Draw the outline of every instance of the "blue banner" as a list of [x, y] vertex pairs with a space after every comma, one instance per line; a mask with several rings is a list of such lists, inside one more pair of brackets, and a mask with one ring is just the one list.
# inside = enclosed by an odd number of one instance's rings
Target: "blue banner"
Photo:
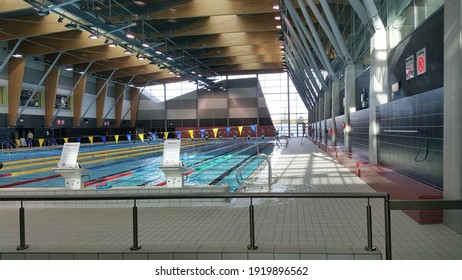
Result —
[[77, 142], [80, 142], [81, 138], [79, 137], [77, 137]]
[[127, 134], [126, 136], [129, 143], [131, 143], [131, 134]]
[[52, 144], [54, 145], [58, 144], [56, 142], [56, 138], [52, 138]]
[[156, 141], [156, 134], [154, 132], [150, 132], [150, 134], [153, 140]]
[[180, 139], [181, 137], [181, 133], [182, 132], [178, 131], [175, 133], [177, 134], [177, 138]]
[[226, 132], [229, 137], [230, 131], [231, 128], [230, 127], [226, 127]]
[[204, 138], [205, 133], [205, 129], [201, 129], [200, 131], [201, 133], [201, 137]]
[[253, 132], [257, 131], [256, 130], [256, 125], [251, 125], [250, 127]]
[[104, 144], [106, 144], [106, 136], [100, 136], [102, 141], [103, 141]]

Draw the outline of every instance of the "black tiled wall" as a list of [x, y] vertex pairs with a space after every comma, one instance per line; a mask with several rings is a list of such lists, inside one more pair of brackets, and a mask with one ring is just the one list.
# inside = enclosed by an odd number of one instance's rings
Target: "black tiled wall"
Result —
[[[380, 131], [378, 142], [379, 152], [378, 150], [379, 164], [388, 167], [406, 175], [441, 189], [443, 184], [443, 87], [435, 90], [405, 98], [382, 105], [378, 109], [378, 116]], [[402, 132], [387, 132], [387, 130], [399, 130]]]
[[350, 136], [351, 142], [351, 148], [353, 153], [360, 155], [366, 159], [370, 158], [368, 157], [369, 142], [369, 109], [364, 109], [350, 114], [351, 132]]

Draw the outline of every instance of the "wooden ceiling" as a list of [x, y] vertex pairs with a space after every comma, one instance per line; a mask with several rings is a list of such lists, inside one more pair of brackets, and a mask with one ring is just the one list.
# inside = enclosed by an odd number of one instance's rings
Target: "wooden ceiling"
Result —
[[[88, 71], [102, 77], [110, 77], [121, 82], [131, 82], [139, 85], [165, 83], [182, 80], [199, 80], [218, 75], [273, 73], [283, 71], [282, 57], [277, 26], [282, 23], [274, 17], [280, 16], [280, 12], [272, 7], [280, 1], [274, 0], [25, 0], [0, 0], [0, 41], [7, 41], [11, 50], [16, 44], [18, 39], [23, 39], [17, 49], [27, 57], [32, 57], [50, 63], [62, 52], [57, 64], [63, 67], [71, 65], [77, 70], [83, 70], [91, 63]], [[101, 36], [93, 40], [88, 38], [91, 32], [96, 32]], [[135, 39], [125, 38], [125, 32], [135, 33]], [[118, 46], [109, 48], [108, 43], [113, 41], [118, 42]], [[146, 57], [142, 61], [136, 57], [137, 53]], [[124, 53], [126, 49], [133, 50], [131, 54]], [[144, 41], [150, 45], [142, 46]], [[76, 26], [68, 25], [73, 22]]]

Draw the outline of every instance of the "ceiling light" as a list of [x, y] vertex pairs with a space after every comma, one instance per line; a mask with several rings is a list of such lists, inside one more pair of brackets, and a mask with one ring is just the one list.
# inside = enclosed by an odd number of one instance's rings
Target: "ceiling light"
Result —
[[145, 56], [143, 54], [139, 53], [136, 55], [136, 58], [139, 60], [144, 60], [145, 58]]
[[167, 60], [173, 60], [173, 58], [169, 56], [168, 55]]
[[127, 38], [134, 39], [135, 37], [134, 33], [133, 33], [128, 30], [128, 31], [125, 32], [125, 35]]
[[278, 4], [276, 4], [272, 6], [273, 9], [278, 10], [280, 9], [278, 8], [280, 8]]
[[68, 23], [64, 26], [67, 28], [76, 28], [79, 26], [74, 22], [70, 22], [72, 23]]
[[168, 70], [168, 74], [174, 74], [174, 72], [170, 70], [169, 72]]
[[65, 71], [73, 71], [73, 67], [68, 65], [65, 67]]
[[130, 49], [125, 49], [124, 52], [126, 54], [131, 54], [132, 53]]
[[94, 39], [98, 39], [99, 38], [99, 34], [95, 33], [93, 33], [87, 38], [94, 40]]
[[275, 18], [273, 19], [277, 20], [281, 20], [281, 17], [279, 16], [275, 16]]
[[200, 74], [198, 74], [198, 77], [202, 77], [202, 75]]
[[181, 77], [181, 75], [180, 74], [176, 74], [176, 77]]
[[159, 55], [162, 55], [163, 53], [161, 51], [157, 50], [154, 52]]
[[143, 41], [141, 45], [146, 48], [150, 47], [149, 46], [149, 43], [147, 41]]
[[15, 52], [12, 56], [16, 58], [22, 58], [23, 56], [23, 54], [19, 52]]
[[195, 71], [191, 71], [192, 74], [196, 74], [196, 72]]
[[117, 45], [117, 43], [113, 41], [114, 42], [109, 43], [108, 46], [111, 47], [116, 47]]
[[283, 27], [281, 25], [277, 25], [276, 27], [277, 29], [281, 29]]

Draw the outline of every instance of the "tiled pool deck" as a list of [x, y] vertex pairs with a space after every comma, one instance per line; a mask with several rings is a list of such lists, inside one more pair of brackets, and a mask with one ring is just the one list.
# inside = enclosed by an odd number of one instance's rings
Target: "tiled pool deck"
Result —
[[[363, 249], [367, 245], [366, 228], [366, 199], [254, 199], [255, 211], [255, 231], [257, 250], [248, 250], [249, 238], [248, 199], [234, 199], [230, 202], [213, 205], [179, 206], [139, 207], [139, 244], [142, 248], [136, 251], [129, 250], [132, 243], [132, 211], [130, 207], [102, 208], [26, 208], [26, 242], [31, 248], [21, 251], [16, 250], [19, 240], [18, 208], [0, 208], [0, 259], [375, 259], [384, 258], [385, 246], [383, 200], [371, 200], [373, 225], [373, 244], [379, 251], [369, 252]], [[296, 138], [290, 140], [288, 147], [277, 149], [272, 158], [272, 175], [277, 178], [270, 191], [267, 186], [266, 168], [258, 177], [256, 183], [245, 190], [252, 192], [266, 191], [281, 192], [375, 192], [369, 186], [310, 142]], [[462, 259], [462, 237], [442, 224], [420, 225], [400, 211], [392, 211], [392, 259]]]

